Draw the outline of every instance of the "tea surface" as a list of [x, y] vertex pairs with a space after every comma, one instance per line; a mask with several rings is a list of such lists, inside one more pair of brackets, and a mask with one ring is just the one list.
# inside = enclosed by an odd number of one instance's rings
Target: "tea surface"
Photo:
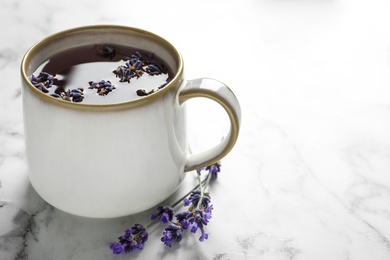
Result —
[[106, 44], [104, 45], [91, 45], [83, 46], [71, 49], [58, 53], [42, 64], [37, 69], [31, 77], [31, 81], [35, 87], [53, 97], [75, 102], [80, 102], [88, 104], [109, 104], [130, 101], [155, 92], [162, 88], [172, 78], [172, 74], [169, 68], [159, 57], [152, 53], [125, 46], [117, 46]]

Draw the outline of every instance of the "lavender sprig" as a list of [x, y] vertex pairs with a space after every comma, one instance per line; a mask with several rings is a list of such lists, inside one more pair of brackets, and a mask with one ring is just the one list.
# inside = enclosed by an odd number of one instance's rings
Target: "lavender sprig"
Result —
[[[220, 170], [221, 164], [217, 162], [209, 166], [197, 170], [198, 184], [184, 196], [170, 206], [157, 206], [157, 212], [151, 215], [152, 222], [147, 227], [137, 224], [131, 229], [126, 229], [124, 235], [119, 237], [119, 242], [111, 243], [110, 248], [114, 254], [130, 253], [136, 249], [142, 250], [148, 238], [148, 234], [147, 230], [158, 223], [168, 224], [162, 233], [161, 241], [170, 248], [176, 242], [180, 242], [183, 238], [186, 229], [195, 234], [199, 229], [201, 234], [198, 241], [202, 242], [208, 239], [209, 235], [204, 228], [209, 222], [212, 216], [213, 205], [210, 204], [211, 198], [209, 194], [206, 190], [208, 187], [211, 179], [215, 179]], [[173, 210], [182, 201], [184, 206], [188, 208], [184, 211], [175, 214]], [[201, 174], [204, 170], [208, 171], [204, 180], [201, 180]]]
[[221, 164], [218, 162], [215, 163], [206, 167], [205, 170], [209, 171], [211, 175], [212, 178], [217, 178], [220, 171]]

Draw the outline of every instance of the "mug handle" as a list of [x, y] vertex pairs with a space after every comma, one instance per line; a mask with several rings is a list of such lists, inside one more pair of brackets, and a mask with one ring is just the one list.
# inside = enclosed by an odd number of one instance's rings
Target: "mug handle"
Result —
[[207, 150], [197, 154], [192, 154], [187, 158], [184, 170], [185, 172], [195, 170], [208, 165], [212, 164], [226, 156], [233, 147], [236, 142], [240, 128], [241, 118], [241, 109], [238, 100], [232, 91], [223, 83], [214, 79], [206, 78], [201, 78], [197, 79], [187, 81], [179, 94], [179, 101], [180, 105], [190, 99], [198, 97], [208, 98], [218, 103], [224, 108], [228, 115], [231, 123], [228, 135], [217, 145]]

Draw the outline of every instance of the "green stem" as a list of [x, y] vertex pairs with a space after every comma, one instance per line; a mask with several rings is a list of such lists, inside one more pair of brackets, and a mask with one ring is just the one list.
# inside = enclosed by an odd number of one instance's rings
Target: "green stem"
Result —
[[[199, 183], [200, 189], [200, 198], [197, 205], [197, 209], [199, 209], [202, 203], [205, 193], [205, 191], [209, 184], [211, 178], [211, 174], [209, 172], [205, 180], [201, 182], [200, 179], [200, 175], [198, 175], [198, 180], [200, 184]], [[206, 183], [203, 183], [204, 182]], [[201, 185], [202, 184], [204, 185]]]
[[154, 220], [148, 224], [145, 228], [147, 230], [156, 224], [161, 220], [159, 219], [155, 219], [157, 220]]
[[200, 173], [199, 175], [198, 173], [198, 181], [200, 185], [199, 184], [200, 188], [200, 198], [198, 202], [197, 206], [198, 210], [202, 202], [204, 195], [204, 190], [203, 185], [201, 185]]
[[204, 190], [206, 190], [209, 186], [210, 181], [212, 176], [211, 173], [208, 173], [207, 177], [205, 181], [206, 182], [204, 186]]

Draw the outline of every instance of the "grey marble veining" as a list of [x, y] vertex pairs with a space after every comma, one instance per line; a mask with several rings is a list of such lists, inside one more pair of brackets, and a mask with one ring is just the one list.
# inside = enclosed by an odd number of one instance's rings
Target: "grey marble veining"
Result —
[[[389, 16], [390, 4], [385, 1], [342, 0], [338, 1], [303, 0], [289, 1], [205, 1], [182, 2], [173, 0], [140, 2], [119, 0], [110, 2], [86, 0], [76, 1], [40, 1], [2, 0], [0, 4], [0, 77], [1, 81], [0, 106], [0, 259], [38, 260], [67, 259], [205, 259], [216, 260], [277, 259], [390, 260], [390, 41]], [[106, 23], [133, 26], [157, 33], [169, 40], [180, 50], [184, 58], [187, 78], [212, 77], [227, 83], [240, 99], [243, 111], [243, 125], [237, 145], [223, 161], [220, 177], [210, 188], [214, 208], [213, 217], [206, 229], [210, 234], [208, 240], [200, 244], [197, 235], [187, 234], [179, 245], [167, 248], [160, 241], [162, 227], [154, 227], [143, 251], [121, 256], [113, 256], [108, 247], [125, 229], [136, 223], [147, 223], [153, 209], [136, 215], [114, 219], [91, 219], [74, 216], [53, 208], [41, 199], [30, 185], [24, 160], [24, 141], [19, 69], [22, 56], [34, 43], [55, 32], [77, 26]], [[202, 150], [225, 134], [227, 124], [223, 114], [212, 114], [208, 103], [189, 104], [189, 125], [191, 141], [194, 149]], [[179, 198], [196, 181], [191, 172], [178, 191], [167, 203]]]

